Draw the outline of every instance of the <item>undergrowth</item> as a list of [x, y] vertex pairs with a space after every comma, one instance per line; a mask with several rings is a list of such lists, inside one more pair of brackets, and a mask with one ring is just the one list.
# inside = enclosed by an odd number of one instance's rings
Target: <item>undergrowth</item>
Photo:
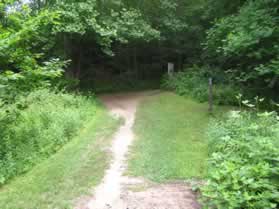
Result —
[[200, 102], [208, 102], [209, 82], [209, 77], [213, 77], [213, 100], [215, 104], [220, 105], [237, 105], [237, 101], [235, 96], [243, 91], [237, 86], [231, 84], [227, 81], [223, 81], [221, 77], [209, 75], [208, 71], [204, 69], [195, 66], [191, 68], [188, 68], [184, 71], [176, 73], [172, 76], [167, 76], [163, 79], [162, 83], [162, 87], [173, 91], [182, 96], [190, 97], [196, 99]]
[[71, 209], [80, 204], [80, 200], [87, 197], [87, 195], [91, 196], [92, 189], [100, 183], [110, 162], [111, 156], [106, 148], [110, 145], [113, 138], [112, 134], [116, 131], [119, 126], [119, 121], [111, 117], [105, 109], [101, 105], [97, 105], [93, 118], [88, 122], [84, 126], [75, 137], [56, 153], [51, 156], [34, 167], [28, 172], [15, 178], [8, 183], [2, 186], [0, 190], [0, 209]]
[[234, 111], [230, 113], [225, 121], [213, 121], [209, 129], [209, 149], [210, 153], [209, 166], [209, 171], [206, 185], [202, 189], [203, 201], [205, 204], [205, 208], [220, 208], [249, 209], [278, 208], [279, 204], [279, 125], [277, 113], [272, 112], [266, 112], [262, 113]]
[[5, 183], [13, 177], [26, 172], [32, 168], [36, 164], [56, 152], [76, 135], [83, 125], [94, 116], [96, 107], [95, 103], [93, 99], [82, 96], [65, 93], [57, 93], [44, 89], [34, 91], [26, 96], [22, 96], [17, 98], [16, 102], [8, 105], [3, 104], [0, 113], [0, 185]]

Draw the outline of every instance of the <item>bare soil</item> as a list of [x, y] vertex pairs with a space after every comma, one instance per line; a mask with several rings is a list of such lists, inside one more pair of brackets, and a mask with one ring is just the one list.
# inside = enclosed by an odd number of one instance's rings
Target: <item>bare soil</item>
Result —
[[106, 172], [105, 176], [102, 182], [94, 191], [91, 197], [85, 197], [80, 199], [75, 209], [199, 209], [200, 207], [197, 202], [194, 194], [191, 189], [187, 184], [181, 183], [155, 184], [144, 179], [128, 177], [124, 175], [127, 166], [127, 162], [126, 158], [129, 150], [129, 146], [133, 143], [134, 135], [132, 128], [134, 123], [137, 106], [142, 99], [160, 93], [159, 91], [145, 91], [147, 92], [129, 93], [106, 95], [101, 96], [100, 99], [114, 116], [123, 118], [125, 122], [123, 124], [114, 136], [113, 143], [111, 149], [113, 159], [112, 160], [109, 168]]

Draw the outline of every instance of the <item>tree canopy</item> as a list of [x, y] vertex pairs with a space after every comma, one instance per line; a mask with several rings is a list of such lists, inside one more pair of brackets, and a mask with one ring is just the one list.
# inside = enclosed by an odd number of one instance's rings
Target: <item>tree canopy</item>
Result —
[[46, 69], [45, 64], [56, 61], [69, 63], [65, 69], [68, 77], [83, 81], [91, 78], [95, 79], [98, 75], [108, 73], [112, 75], [129, 75], [128, 79], [142, 79], [161, 76], [166, 70], [166, 62], [174, 62], [177, 70], [182, 70], [187, 66], [195, 65], [204, 66], [210, 66], [208, 72], [232, 79], [231, 81], [259, 88], [276, 88], [278, 71], [278, 4], [278, 0], [242, 0], [234, 1], [220, 0], [216, 1], [210, 0], [174, 0], [144, 1], [122, 0], [113, 1], [109, 0], [80, 0], [76, 1], [36, 0], [23, 1], [5, 0], [0, 3], [1, 32], [0, 39], [0, 70], [16, 73], [35, 70]]

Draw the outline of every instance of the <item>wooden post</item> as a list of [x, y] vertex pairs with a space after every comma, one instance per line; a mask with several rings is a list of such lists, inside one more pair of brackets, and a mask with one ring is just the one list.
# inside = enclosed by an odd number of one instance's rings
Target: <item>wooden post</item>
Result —
[[209, 79], [209, 112], [212, 113], [213, 111], [213, 82], [211, 76]]

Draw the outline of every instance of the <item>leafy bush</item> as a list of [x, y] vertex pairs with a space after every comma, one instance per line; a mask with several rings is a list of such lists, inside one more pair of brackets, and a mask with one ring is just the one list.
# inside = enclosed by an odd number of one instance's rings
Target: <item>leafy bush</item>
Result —
[[[205, 102], [208, 101], [208, 79], [210, 76], [208, 75], [209, 71], [204, 70], [197, 67], [193, 67], [185, 70], [185, 71], [177, 73], [171, 77], [164, 77], [162, 87], [167, 89], [174, 90], [178, 94], [184, 96], [189, 96], [194, 98], [201, 102]], [[233, 105], [237, 104], [236, 95], [241, 92], [241, 89], [228, 83], [223, 81], [222, 78], [217, 77], [219, 76], [213, 76], [214, 80], [213, 95], [215, 104], [229, 105]], [[222, 84], [219, 80], [221, 79]]]
[[216, 20], [215, 24], [207, 32], [207, 36], [205, 45], [205, 53], [208, 59], [206, 61], [213, 64], [221, 66], [226, 70], [231, 70], [234, 75], [234, 80], [241, 82], [249, 83], [254, 86], [270, 87], [278, 83], [273, 78], [278, 76], [278, 42], [279, 38], [278, 27], [278, 0], [248, 0], [246, 1], [241, 1], [238, 11], [231, 15], [225, 16]]
[[3, 105], [0, 111], [0, 185], [3, 184], [12, 177], [27, 171], [33, 166], [45, 158], [56, 152], [66, 143], [73, 138], [85, 123], [94, 116], [95, 110], [95, 106], [92, 99], [81, 96], [76, 96], [64, 93], [55, 93], [48, 90], [44, 89], [35, 91], [24, 97], [20, 97], [15, 103], [8, 105]]
[[273, 112], [258, 113], [234, 111], [230, 113], [229, 117], [224, 121], [217, 121], [213, 122], [209, 130], [210, 148], [209, 172], [207, 184], [202, 189], [203, 200], [205, 204], [205, 208], [220, 208], [249, 209], [278, 208], [279, 204], [279, 127], [278, 116]]
[[67, 62], [57, 59], [53, 59], [44, 63], [44, 66], [38, 66], [38, 68], [27, 70], [23, 70], [17, 73], [9, 71], [0, 72], [0, 97], [6, 104], [10, 103], [14, 103], [18, 98], [18, 96], [27, 95], [31, 92], [37, 89], [50, 87], [52, 84], [56, 84], [56, 86], [60, 86], [56, 83], [61, 82], [61, 78], [63, 74], [63, 68], [66, 66]]

